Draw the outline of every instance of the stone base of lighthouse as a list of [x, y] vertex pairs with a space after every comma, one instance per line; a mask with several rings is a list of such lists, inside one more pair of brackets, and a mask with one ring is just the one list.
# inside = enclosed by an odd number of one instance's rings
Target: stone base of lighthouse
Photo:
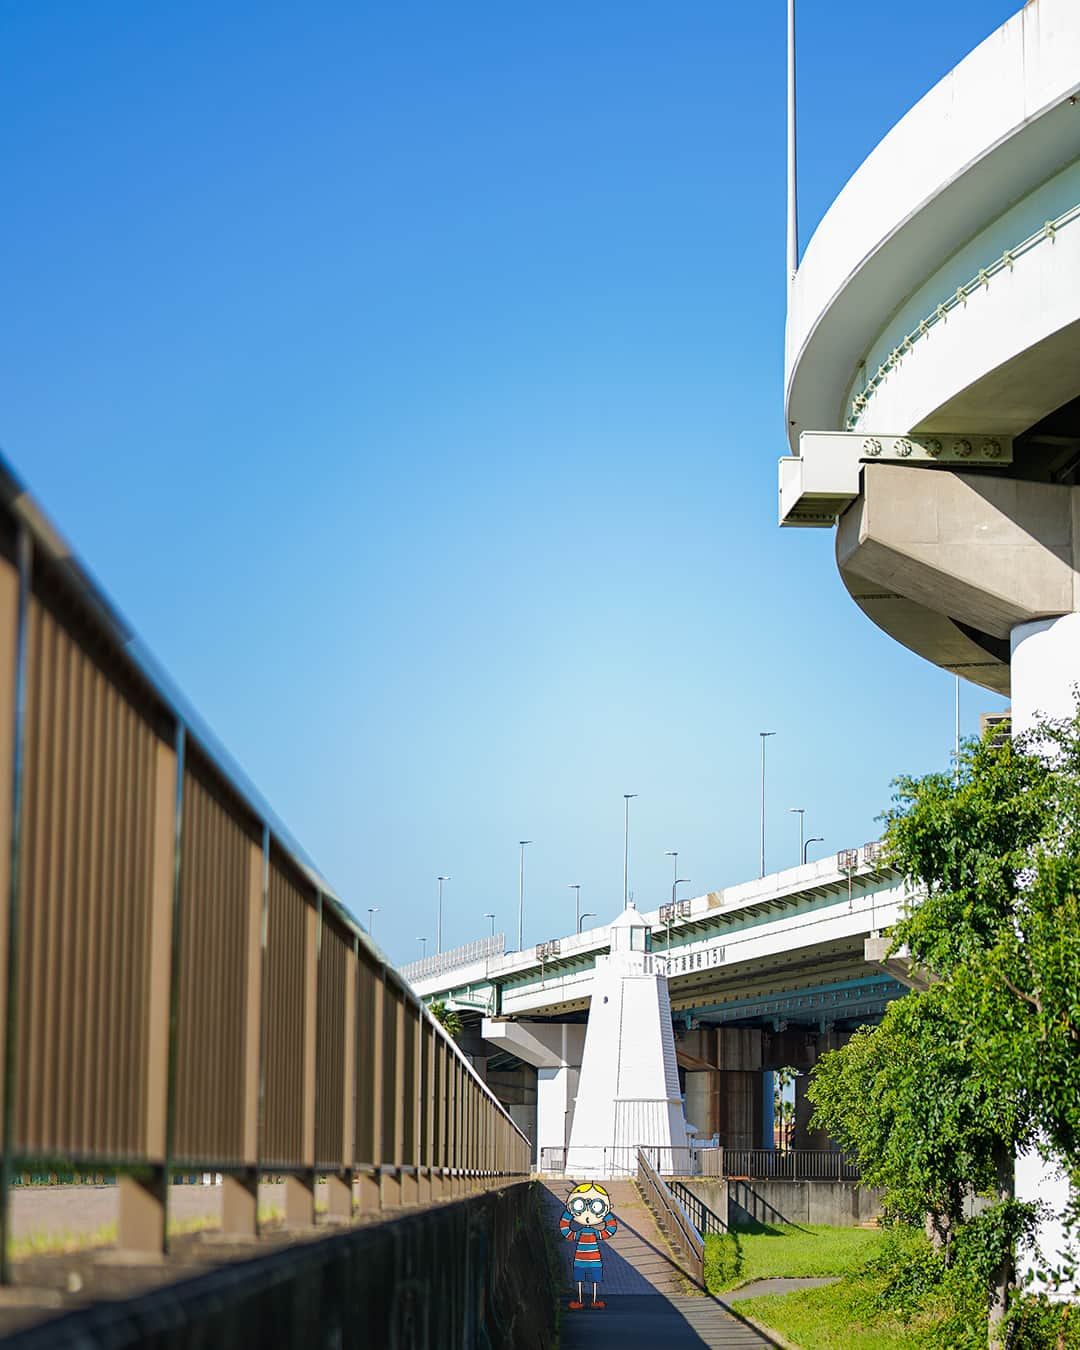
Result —
[[689, 1149], [681, 1096], [664, 961], [649, 952], [649, 929], [631, 903], [611, 927], [611, 956], [598, 959], [565, 1170], [576, 1177], [602, 1177], [635, 1172], [638, 1148], [644, 1148], [659, 1171], [686, 1175], [690, 1169]]

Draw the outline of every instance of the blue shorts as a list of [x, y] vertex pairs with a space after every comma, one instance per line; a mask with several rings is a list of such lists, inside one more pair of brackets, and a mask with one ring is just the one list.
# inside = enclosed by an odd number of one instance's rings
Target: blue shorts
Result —
[[574, 1261], [573, 1278], [574, 1282], [593, 1283], [598, 1283], [602, 1281], [602, 1262], [592, 1262], [586, 1263]]

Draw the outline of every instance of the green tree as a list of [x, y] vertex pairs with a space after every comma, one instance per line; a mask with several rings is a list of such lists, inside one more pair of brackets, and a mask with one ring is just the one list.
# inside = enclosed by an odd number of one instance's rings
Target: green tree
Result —
[[774, 1077], [774, 1113], [779, 1135], [779, 1147], [784, 1150], [790, 1149], [794, 1125], [794, 1102], [785, 1095], [785, 1091], [794, 1081], [797, 1075], [797, 1070], [789, 1066], [785, 1066], [776, 1071]]
[[917, 901], [894, 931], [892, 949], [907, 951], [935, 982], [891, 1004], [879, 1028], [859, 1032], [846, 1048], [822, 1058], [809, 1089], [816, 1121], [860, 1159], [867, 1182], [885, 1187], [886, 1207], [909, 1220], [924, 1213], [930, 1233], [948, 1252], [968, 1190], [995, 1194], [998, 1210], [977, 1229], [999, 1247], [979, 1268], [989, 1270], [990, 1340], [996, 1344], [1011, 1267], [1011, 1242], [1027, 1220], [1011, 1200], [1014, 1150], [1042, 1141], [1065, 1163], [1075, 1188], [1080, 1179], [1080, 851], [1080, 721], [1038, 728], [1036, 736], [995, 747], [988, 742], [967, 744], [954, 773], [897, 779], [893, 808], [885, 814], [887, 854]]
[[432, 1015], [442, 1026], [449, 1036], [456, 1039], [462, 1034], [463, 1026], [459, 1013], [454, 1010], [448, 1010], [445, 1001], [437, 1000], [431, 1002], [428, 1006]]

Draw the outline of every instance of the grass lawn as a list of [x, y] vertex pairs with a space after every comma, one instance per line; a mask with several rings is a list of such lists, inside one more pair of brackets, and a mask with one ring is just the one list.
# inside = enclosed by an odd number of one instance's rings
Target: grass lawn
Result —
[[805, 1350], [919, 1350], [927, 1345], [927, 1329], [939, 1319], [938, 1309], [928, 1309], [925, 1315], [905, 1324], [894, 1318], [878, 1315], [867, 1321], [860, 1291], [847, 1279], [834, 1285], [802, 1290], [786, 1295], [741, 1300], [737, 1306], [739, 1311], [780, 1333], [789, 1341]]
[[[958, 1265], [948, 1271], [919, 1229], [878, 1230], [792, 1226], [755, 1229], [706, 1238], [706, 1282], [710, 1292], [721, 1292], [756, 1279], [778, 1276], [839, 1276], [834, 1284], [738, 1301], [738, 1310], [804, 1350], [919, 1350], [948, 1346], [950, 1350], [986, 1350], [986, 1290]], [[1080, 1350], [1080, 1305], [1067, 1309], [1030, 1299], [1019, 1303], [1014, 1350]]]
[[880, 1230], [819, 1225], [793, 1226], [770, 1226], [759, 1225], [720, 1236], [706, 1236], [706, 1281], [710, 1293], [718, 1293], [758, 1279], [782, 1276], [792, 1277], [840, 1275], [859, 1266], [877, 1251], [884, 1237]]

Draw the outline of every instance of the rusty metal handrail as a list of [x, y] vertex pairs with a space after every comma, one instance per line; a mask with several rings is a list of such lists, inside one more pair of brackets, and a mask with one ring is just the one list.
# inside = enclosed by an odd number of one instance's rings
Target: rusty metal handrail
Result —
[[651, 1198], [661, 1224], [667, 1229], [669, 1238], [682, 1256], [686, 1264], [686, 1274], [699, 1288], [704, 1288], [704, 1240], [691, 1221], [685, 1210], [647, 1159], [643, 1150], [639, 1149], [637, 1179], [646, 1201]]

